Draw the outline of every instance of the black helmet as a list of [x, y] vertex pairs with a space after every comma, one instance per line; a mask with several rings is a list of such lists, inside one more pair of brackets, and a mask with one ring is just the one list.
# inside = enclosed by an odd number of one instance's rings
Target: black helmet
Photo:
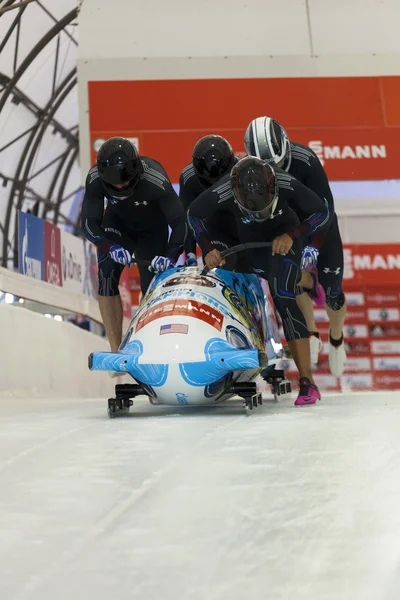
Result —
[[257, 157], [267, 161], [273, 165], [288, 171], [291, 163], [291, 145], [285, 129], [281, 126], [279, 122], [269, 117], [259, 117], [251, 121], [246, 131], [244, 142], [245, 148], [248, 155]]
[[235, 157], [231, 146], [223, 137], [216, 135], [209, 135], [200, 139], [195, 146], [192, 154], [193, 166], [196, 174], [203, 186], [208, 188], [229, 172], [235, 163]]
[[231, 172], [231, 184], [235, 202], [248, 220], [260, 222], [272, 217], [278, 201], [278, 188], [274, 170], [267, 162], [255, 157], [248, 156], [240, 160], [233, 168]]
[[139, 181], [141, 175], [144, 171], [143, 166], [136, 148], [133, 143], [126, 139], [121, 137], [113, 137], [104, 142], [99, 150], [97, 158], [97, 164], [99, 175], [108, 194], [113, 198], [117, 200], [123, 200], [131, 195]]

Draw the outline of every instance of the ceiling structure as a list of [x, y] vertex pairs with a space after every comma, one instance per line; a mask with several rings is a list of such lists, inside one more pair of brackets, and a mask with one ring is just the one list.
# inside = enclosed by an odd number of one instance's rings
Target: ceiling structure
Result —
[[0, 0], [0, 266], [16, 267], [18, 259], [17, 227], [18, 210], [29, 211], [75, 233], [79, 221], [82, 190], [80, 183], [79, 158], [77, 83], [77, 63], [78, 53], [77, 18], [80, 2], [73, 0]]

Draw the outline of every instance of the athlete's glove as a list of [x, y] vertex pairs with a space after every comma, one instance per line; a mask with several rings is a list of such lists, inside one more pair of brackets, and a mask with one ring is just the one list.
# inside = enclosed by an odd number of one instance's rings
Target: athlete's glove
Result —
[[155, 272], [158, 273], [163, 272], [168, 269], [174, 267], [175, 264], [174, 261], [167, 257], [161, 256], [155, 256], [153, 260], [152, 259], [151, 264], [149, 267], [149, 271]]
[[185, 266], [191, 267], [192, 266], [197, 266], [198, 264], [197, 258], [196, 254], [189, 252], [186, 257]]
[[319, 249], [313, 246], [309, 245], [303, 249], [302, 256], [301, 267], [304, 268], [308, 265], [311, 264], [316, 264], [318, 260], [319, 253]]
[[110, 247], [109, 253], [113, 261], [120, 264], [125, 265], [130, 264], [132, 257], [129, 251], [125, 249], [119, 244], [116, 244]]

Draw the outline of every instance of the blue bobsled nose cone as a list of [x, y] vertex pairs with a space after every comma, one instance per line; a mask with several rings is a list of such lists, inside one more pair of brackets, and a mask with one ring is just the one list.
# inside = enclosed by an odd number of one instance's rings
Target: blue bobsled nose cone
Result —
[[122, 373], [128, 373], [138, 382], [147, 384], [151, 386], [160, 386], [164, 384], [167, 378], [169, 368], [167, 364], [150, 364], [146, 363], [142, 364], [139, 361], [141, 354], [141, 345], [138, 350], [129, 354], [120, 352], [115, 353], [109, 352], [100, 352], [92, 353], [89, 357], [89, 369], [93, 371], [110, 371]]

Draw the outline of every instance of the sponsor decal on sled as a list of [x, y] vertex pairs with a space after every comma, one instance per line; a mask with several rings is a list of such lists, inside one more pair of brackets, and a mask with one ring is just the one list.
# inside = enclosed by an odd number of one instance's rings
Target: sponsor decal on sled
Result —
[[179, 404], [186, 405], [188, 405], [188, 398], [190, 397], [183, 393], [176, 393], [176, 398]]
[[158, 304], [145, 312], [141, 315], [137, 322], [135, 331], [137, 332], [145, 326], [154, 320], [168, 316], [188, 316], [202, 321], [207, 323], [221, 332], [224, 317], [220, 312], [205, 304], [193, 300], [181, 300], [177, 299]]
[[175, 277], [169, 280], [163, 284], [163, 287], [171, 287], [183, 285], [193, 285], [211, 288], [216, 286], [215, 282], [211, 281], [210, 279], [205, 277], [200, 277], [182, 276], [180, 277]]
[[169, 324], [165, 325], [160, 326], [160, 335], [170, 334], [174, 333], [179, 334], [188, 334], [189, 326], [186, 324]]

